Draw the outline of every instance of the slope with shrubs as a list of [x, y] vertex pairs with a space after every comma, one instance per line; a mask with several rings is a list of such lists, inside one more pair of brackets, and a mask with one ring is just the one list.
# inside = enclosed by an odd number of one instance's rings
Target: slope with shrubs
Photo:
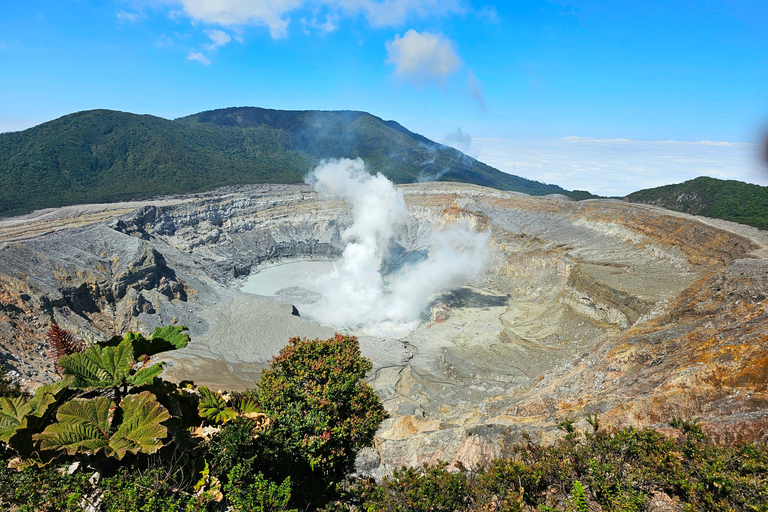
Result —
[[95, 110], [72, 114], [21, 132], [0, 134], [0, 215], [6, 216], [41, 208], [93, 202], [110, 202], [151, 197], [166, 194], [196, 192], [231, 184], [256, 183], [299, 183], [311, 160], [286, 146], [288, 142], [281, 132], [268, 129], [255, 129], [246, 133], [238, 129], [191, 128], [175, 122], [152, 116], [102, 110]]
[[496, 459], [474, 473], [461, 468], [451, 470], [443, 464], [416, 468], [401, 468], [379, 483], [363, 480], [352, 483], [347, 490], [345, 510], [364, 510], [368, 512], [497, 512], [541, 511], [584, 512], [588, 511], [635, 512], [660, 509], [694, 511], [768, 511], [768, 449], [760, 445], [719, 446], [710, 444], [695, 420], [672, 420], [671, 424], [677, 431], [673, 437], [652, 429], [626, 428], [608, 431], [600, 430], [597, 416], [589, 416], [593, 432], [577, 432], [568, 419], [559, 425], [564, 435], [552, 445], [543, 445], [530, 439], [514, 447], [514, 456], [508, 459]]
[[77, 112], [20, 132], [0, 134], [0, 216], [14, 215], [41, 208], [87, 203], [139, 199], [169, 194], [200, 192], [226, 185], [262, 183], [300, 183], [308, 171], [325, 158], [364, 158], [371, 172], [381, 172], [396, 183], [408, 183], [425, 180], [457, 181], [538, 195], [566, 192], [562, 188], [506, 174], [473, 159], [452, 148], [440, 145], [397, 124], [362, 112], [283, 111], [248, 107], [208, 111], [172, 121], [153, 116], [103, 110]]
[[700, 177], [681, 183], [637, 191], [623, 198], [631, 202], [651, 204], [686, 213], [736, 222], [768, 230], [768, 187], [745, 183], [733, 180], [723, 180], [707, 177]]

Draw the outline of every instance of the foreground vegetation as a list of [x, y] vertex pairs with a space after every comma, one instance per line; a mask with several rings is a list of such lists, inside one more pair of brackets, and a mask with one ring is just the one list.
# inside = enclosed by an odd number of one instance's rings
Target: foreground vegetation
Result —
[[375, 431], [386, 416], [372, 389], [362, 381], [372, 364], [361, 356], [355, 337], [337, 336], [328, 340], [293, 339], [270, 364], [255, 388], [242, 393], [222, 394], [188, 382], [176, 385], [161, 379], [162, 363], [152, 363], [157, 354], [185, 346], [188, 340], [183, 327], [158, 328], [148, 339], [136, 332], [86, 348], [58, 327], [49, 333], [63, 380], [27, 395], [0, 374], [0, 509], [15, 511], [78, 511], [89, 505], [100, 511], [269, 511], [306, 510], [379, 512], [530, 511], [648, 511], [653, 499], [665, 501], [677, 510], [732, 511], [768, 511], [768, 449], [761, 445], [718, 446], [709, 443], [697, 421], [671, 420], [676, 435], [671, 436], [649, 429], [602, 430], [597, 415], [588, 415], [589, 432], [577, 432], [569, 419], [558, 425], [564, 435], [551, 446], [527, 438], [515, 447], [511, 458], [495, 460], [474, 471], [442, 464], [416, 468], [401, 468], [380, 482], [352, 477], [355, 457], [361, 448], [371, 445]]
[[186, 381], [177, 385], [160, 378], [164, 363], [152, 361], [160, 353], [185, 347], [189, 340], [184, 327], [157, 328], [149, 338], [133, 332], [86, 348], [65, 331], [53, 325], [48, 335], [63, 379], [37, 389], [33, 396], [22, 394], [14, 385], [5, 385], [6, 396], [0, 397], [0, 509], [29, 511], [79, 510], [89, 505], [103, 511], [216, 510], [222, 503], [242, 511], [320, 508], [338, 496], [338, 483], [351, 472], [358, 449], [370, 445], [385, 413], [372, 389], [362, 380], [372, 364], [361, 356], [356, 338], [338, 335], [327, 340], [292, 339], [263, 373], [257, 388], [242, 393], [222, 394]]

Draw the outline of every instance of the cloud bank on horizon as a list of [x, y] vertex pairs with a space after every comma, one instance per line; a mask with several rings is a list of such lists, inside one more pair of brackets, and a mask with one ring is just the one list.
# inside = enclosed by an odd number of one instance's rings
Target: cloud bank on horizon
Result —
[[568, 190], [585, 190], [602, 196], [621, 197], [638, 190], [683, 182], [703, 175], [724, 180], [735, 180], [768, 186], [768, 174], [760, 157], [759, 144], [710, 141], [687, 142], [683, 141], [646, 141], [623, 139], [598, 139], [573, 136], [554, 140], [517, 140], [497, 138], [475, 138], [459, 130], [437, 140], [500, 170], [529, 179], [560, 186]]

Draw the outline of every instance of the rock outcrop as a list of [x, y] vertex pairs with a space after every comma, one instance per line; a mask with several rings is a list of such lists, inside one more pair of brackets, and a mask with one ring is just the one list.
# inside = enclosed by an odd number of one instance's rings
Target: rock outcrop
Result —
[[[654, 207], [607, 200], [573, 201], [557, 196], [540, 198], [459, 184], [435, 183], [402, 186], [412, 219], [397, 233], [390, 264], [424, 252], [436, 230], [462, 219], [477, 230], [491, 230], [492, 264], [475, 283], [436, 296], [420, 327], [400, 338], [382, 338], [359, 333], [362, 351], [375, 364], [369, 380], [391, 415], [379, 431], [375, 446], [359, 456], [359, 470], [378, 476], [399, 465], [445, 460], [471, 467], [503, 454], [525, 433], [546, 439], [556, 435], [556, 423], [569, 416], [586, 428], [585, 413], [599, 412], [602, 425], [661, 425], [673, 417], [700, 417], [710, 434], [723, 441], [764, 439], [768, 422], [768, 243], [764, 232], [742, 226], [691, 217]], [[330, 337], [335, 330], [300, 317], [291, 302], [241, 293], [237, 283], [260, 266], [301, 259], [333, 259], [343, 251], [342, 231], [351, 221], [349, 208], [341, 201], [320, 201], [308, 187], [264, 185], [130, 205], [78, 207], [0, 222], [0, 359], [34, 383], [54, 378], [41, 334], [53, 320], [89, 341], [132, 329], [150, 330], [159, 324], [178, 323], [190, 326], [193, 343], [169, 357], [168, 377], [190, 379], [222, 389], [250, 386], [265, 364], [291, 336]]]

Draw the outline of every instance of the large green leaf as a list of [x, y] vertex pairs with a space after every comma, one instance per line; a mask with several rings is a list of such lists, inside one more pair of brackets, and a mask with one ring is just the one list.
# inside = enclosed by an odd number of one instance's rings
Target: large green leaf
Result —
[[26, 427], [27, 421], [26, 417], [34, 412], [35, 408], [33, 400], [22, 397], [9, 398], [5, 397], [0, 397], [0, 441], [7, 443], [13, 435], [15, 435], [18, 429]]
[[84, 352], [63, 356], [58, 363], [65, 374], [73, 375], [75, 379], [71, 386], [78, 388], [114, 387], [122, 384], [135, 363], [133, 346], [130, 341], [124, 340], [115, 347], [95, 345], [90, 347]]
[[125, 341], [130, 341], [134, 348], [134, 354], [137, 359], [142, 355], [151, 356], [162, 352], [184, 348], [190, 340], [189, 335], [183, 331], [187, 331], [187, 327], [183, 326], [167, 326], [155, 328], [148, 340], [139, 332], [127, 332], [123, 338], [118, 337], [114, 337], [107, 341], [97, 343], [101, 347], [116, 346]]
[[121, 404], [123, 420], [109, 443], [110, 454], [116, 455], [118, 459], [122, 459], [126, 452], [137, 453], [155, 453], [162, 445], [162, 440], [167, 434], [167, 428], [160, 423], [171, 418], [169, 412], [160, 404], [152, 393], [145, 391], [139, 394], [126, 396]]
[[13, 399], [7, 398], [0, 398], [0, 441], [5, 442], [24, 458], [32, 456], [35, 449], [32, 437], [46, 424], [48, 417], [56, 408], [71, 392], [67, 386], [72, 382], [72, 377], [68, 376], [53, 384], [40, 386], [36, 389], [33, 397], [26, 399], [21, 397]]
[[47, 427], [42, 433], [35, 435], [33, 439], [41, 441], [41, 449], [65, 450], [69, 455], [73, 455], [79, 451], [87, 453], [95, 453], [108, 446], [110, 437], [110, 430], [114, 412], [114, 402], [107, 397], [98, 397], [91, 399], [74, 399], [61, 405], [57, 413], [57, 422]]
[[198, 388], [200, 394], [200, 398], [198, 408], [200, 416], [207, 421], [218, 424], [223, 424], [239, 415], [233, 408], [227, 406], [226, 401], [217, 393], [213, 392], [203, 385]]
[[240, 397], [233, 400], [233, 404], [235, 409], [238, 413], [243, 414], [256, 413], [261, 412], [261, 409], [256, 401], [250, 398], [246, 397]]
[[42, 449], [62, 450], [71, 456], [78, 452], [94, 454], [103, 449], [107, 455], [122, 459], [127, 452], [136, 453], [153, 453], [162, 446], [162, 439], [167, 435], [167, 429], [160, 423], [170, 418], [170, 414], [156, 399], [152, 393], [145, 391], [139, 394], [127, 396], [121, 403], [120, 409], [122, 420], [113, 434], [112, 431], [116, 408], [113, 401], [105, 396], [91, 399], [75, 399], [62, 405], [57, 414], [57, 422], [47, 427], [42, 433], [36, 435], [32, 438], [40, 441]]
[[30, 398], [18, 397], [14, 398], [0, 397], [0, 441], [8, 443], [19, 429], [38, 426], [53, 407], [63, 390], [54, 385], [39, 387], [34, 396]]
[[163, 348], [161, 351], [153, 347], [151, 348], [152, 352], [142, 352], [148, 355], [152, 355], [162, 351], [178, 349], [186, 347], [190, 340], [188, 333], [184, 332], [189, 329], [185, 326], [167, 326], [155, 328], [149, 340], [159, 348], [160, 344], [158, 340], [162, 340], [166, 342], [170, 345], [170, 348]]
[[69, 388], [75, 380], [74, 376], [70, 375], [64, 375], [63, 378], [51, 384], [39, 386], [35, 391], [35, 397], [41, 397], [48, 394], [52, 395], [57, 399], [59, 399], [69, 391]]
[[144, 386], [152, 383], [155, 377], [157, 377], [163, 370], [163, 363], [157, 363], [152, 366], [140, 369], [134, 374], [126, 378], [127, 385], [135, 386]]

